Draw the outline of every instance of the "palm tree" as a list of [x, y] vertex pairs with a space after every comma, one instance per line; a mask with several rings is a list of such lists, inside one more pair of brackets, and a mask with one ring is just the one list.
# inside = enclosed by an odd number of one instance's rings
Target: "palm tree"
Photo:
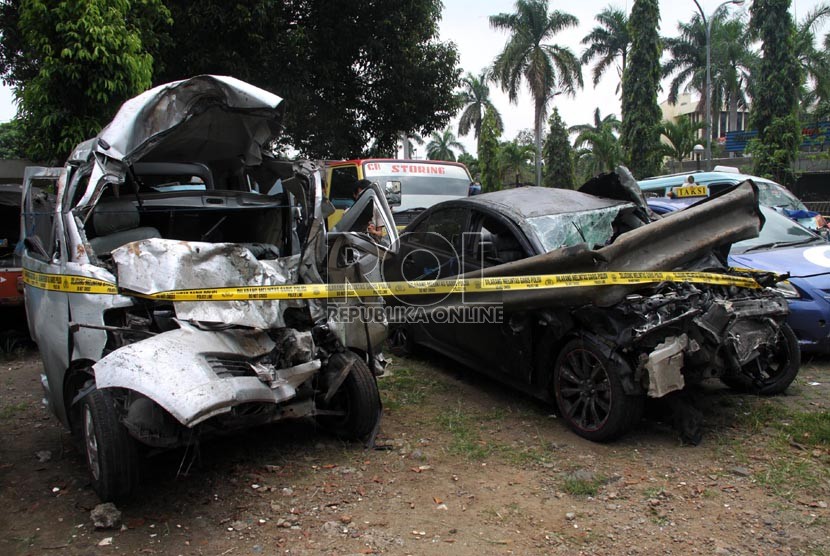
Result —
[[701, 122], [693, 122], [686, 116], [681, 116], [676, 122], [664, 121], [661, 127], [661, 134], [668, 140], [669, 144], [662, 144], [665, 148], [665, 154], [676, 160], [679, 167], [682, 167], [683, 160], [690, 156], [696, 143], [698, 142], [698, 131], [705, 128], [705, 124]]
[[[581, 134], [585, 132], [595, 132], [600, 133], [607, 128], [614, 132], [619, 132], [621, 124], [620, 120], [613, 114], [610, 114], [602, 118], [600, 109], [597, 107], [594, 113], [594, 120], [593, 124], [583, 124], [571, 126], [568, 130], [569, 133], [574, 133]], [[577, 142], [579, 142], [579, 138], [577, 138]]]
[[456, 149], [465, 152], [464, 146], [459, 142], [449, 127], [440, 133], [436, 132], [432, 132], [430, 140], [426, 147], [427, 151], [427, 158], [431, 160], [435, 160], [456, 161], [456, 156], [453, 149]]
[[607, 171], [611, 171], [622, 161], [623, 157], [617, 134], [622, 123], [612, 114], [602, 118], [598, 107], [594, 114], [594, 123], [569, 127], [569, 132], [578, 134], [574, 141], [578, 162], [581, 168], [591, 175]]
[[499, 133], [503, 131], [503, 124], [501, 116], [491, 101], [489, 95], [490, 93], [486, 71], [482, 71], [478, 77], [468, 72], [462, 80], [463, 89], [458, 95], [462, 109], [462, 114], [458, 124], [458, 132], [461, 136], [466, 135], [473, 129], [476, 141], [480, 135], [481, 125], [486, 108], [492, 109]]
[[515, 141], [505, 142], [500, 145], [498, 161], [502, 183], [509, 183], [510, 177], [515, 176], [515, 184], [521, 183], [521, 176], [525, 171], [529, 169], [534, 159], [534, 149], [533, 145], [525, 144]]
[[599, 24], [595, 26], [580, 42], [584, 45], [589, 45], [582, 54], [581, 61], [585, 65], [595, 58], [599, 58], [593, 70], [593, 85], [596, 86], [607, 69], [619, 59], [616, 69], [620, 80], [617, 85], [615, 92], [619, 92], [623, 73], [625, 69], [630, 41], [630, 37], [628, 29], [628, 18], [626, 12], [618, 8], [609, 6], [594, 17]]
[[[718, 114], [725, 100], [729, 107], [730, 130], [737, 126], [737, 112], [740, 105], [747, 106], [743, 91], [757, 57], [750, 49], [750, 39], [745, 30], [747, 26], [739, 19], [727, 19], [727, 6], [723, 6], [711, 15], [711, 62], [710, 66], [712, 90], [711, 104], [714, 114]], [[676, 103], [681, 88], [697, 91], [700, 95], [698, 110], [702, 112], [706, 101], [706, 26], [699, 14], [694, 14], [690, 22], [678, 24], [679, 36], [664, 38], [664, 43], [671, 56], [663, 68], [663, 77], [674, 75], [670, 84], [668, 99], [670, 103]]]
[[815, 49], [815, 31], [830, 15], [830, 4], [824, 3], [819, 5], [807, 14], [802, 21], [797, 24], [794, 43], [794, 47], [803, 71], [805, 80], [812, 81], [812, 88], [805, 87], [802, 97], [802, 106], [807, 107], [827, 100], [830, 93], [830, 56], [827, 51], [829, 35], [825, 40], [825, 48]]
[[548, 14], [548, 0], [516, 0], [516, 13], [505, 13], [489, 16], [492, 28], [512, 33], [502, 52], [494, 60], [492, 74], [494, 79], [508, 95], [511, 102], [516, 103], [521, 85], [526, 81], [534, 101], [534, 129], [536, 153], [536, 184], [541, 185], [541, 141], [542, 127], [548, 104], [556, 94], [574, 95], [577, 87], [583, 87], [583, 82], [579, 60], [568, 47], [542, 43], [563, 30], [578, 25], [578, 20], [573, 15], [554, 10]]

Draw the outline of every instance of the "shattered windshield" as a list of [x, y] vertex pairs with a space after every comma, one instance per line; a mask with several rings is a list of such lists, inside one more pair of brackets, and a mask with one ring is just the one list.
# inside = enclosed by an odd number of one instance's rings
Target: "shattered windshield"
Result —
[[531, 218], [527, 220], [535, 232], [546, 252], [583, 243], [587, 244], [592, 248], [604, 246], [611, 240], [615, 233], [614, 223], [621, 210], [633, 208], [633, 204], [622, 204], [601, 209], [571, 213], [552, 214]]
[[757, 180], [755, 182], [759, 189], [759, 204], [771, 207], [782, 207], [789, 210], [807, 210], [805, 205], [796, 197], [790, 192], [778, 184], [766, 181]]

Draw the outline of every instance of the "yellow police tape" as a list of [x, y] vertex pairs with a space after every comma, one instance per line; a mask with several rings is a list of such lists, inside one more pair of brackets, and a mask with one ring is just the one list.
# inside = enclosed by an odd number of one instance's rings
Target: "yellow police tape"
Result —
[[25, 284], [39, 289], [72, 293], [113, 295], [122, 294], [158, 300], [183, 301], [281, 300], [356, 297], [429, 295], [459, 293], [476, 293], [599, 286], [648, 284], [667, 281], [729, 286], [753, 289], [761, 288], [755, 278], [700, 272], [666, 272], [658, 271], [636, 272], [602, 272], [483, 278], [479, 279], [453, 279], [429, 281], [356, 283], [352, 284], [296, 284], [207, 288], [166, 291], [148, 294], [143, 294], [120, 289], [112, 282], [73, 275], [47, 274], [24, 269], [23, 276]]

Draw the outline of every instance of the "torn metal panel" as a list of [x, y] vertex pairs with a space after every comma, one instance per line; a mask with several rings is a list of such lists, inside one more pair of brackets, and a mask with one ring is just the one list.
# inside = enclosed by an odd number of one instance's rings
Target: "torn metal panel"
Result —
[[232, 77], [204, 75], [155, 87], [124, 103], [114, 118], [99, 134], [95, 149], [107, 157], [131, 163], [152, 153], [153, 160], [184, 159], [180, 153], [187, 152], [187, 160], [207, 160], [223, 158], [230, 152], [243, 155], [247, 165], [260, 163], [263, 148], [268, 140], [277, 135], [280, 127], [281, 111], [276, 110], [282, 101], [280, 97]]
[[[185, 289], [296, 284], [299, 255], [271, 260], [257, 260], [249, 249], [242, 244], [191, 242], [161, 239], [148, 239], [128, 244], [113, 251], [113, 259], [117, 265], [118, 285], [124, 289], [146, 294]], [[177, 317], [184, 320], [233, 324], [264, 329], [284, 327], [283, 311], [286, 303], [275, 300], [257, 301], [223, 301], [175, 302]]]
[[93, 365], [97, 388], [126, 388], [148, 397], [167, 411], [182, 424], [191, 427], [211, 417], [231, 410], [234, 406], [249, 402], [281, 403], [294, 397], [297, 388], [312, 376], [320, 367], [320, 360], [314, 360], [286, 369], [276, 369], [269, 365], [259, 364], [259, 374], [251, 363], [249, 376], [238, 376], [237, 370], [248, 362], [270, 353], [276, 346], [266, 332], [258, 330], [233, 329], [221, 331], [201, 330], [184, 324], [181, 329], [166, 332], [116, 350]]

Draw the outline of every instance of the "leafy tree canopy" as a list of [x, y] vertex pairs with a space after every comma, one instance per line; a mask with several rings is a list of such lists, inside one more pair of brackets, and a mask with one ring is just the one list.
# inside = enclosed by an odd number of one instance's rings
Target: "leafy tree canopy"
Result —
[[424, 134], [444, 127], [459, 107], [454, 92], [459, 84], [458, 54], [454, 45], [437, 41], [441, 0], [371, 0], [355, 2], [344, 0], [259, 0], [230, 4], [224, 0], [166, 0], [175, 21], [168, 36], [162, 40], [154, 82], [158, 83], [205, 73], [231, 74], [282, 96], [286, 100], [285, 141], [309, 157], [353, 157], [364, 153], [372, 140], [378, 151], [393, 151], [400, 132]]
[[153, 61], [141, 40], [148, 30], [167, 21], [168, 13], [161, 0], [12, 0], [4, 3], [0, 14], [4, 41], [0, 54], [0, 67], [5, 82], [14, 88], [24, 126], [29, 156], [37, 160], [62, 160], [77, 143], [97, 133], [103, 124], [109, 120], [123, 101], [149, 87], [151, 83]]
[[655, 175], [660, 167], [659, 127], [661, 118], [661, 111], [657, 102], [657, 93], [660, 86], [661, 69], [660, 67], [661, 43], [658, 31], [660, 18], [657, 0], [635, 0], [629, 20], [629, 31], [631, 35], [631, 44], [629, 58], [623, 78], [622, 93], [622, 106], [623, 118], [620, 138], [627, 155], [630, 169], [634, 175], [639, 178]]
[[478, 143], [478, 157], [481, 174], [480, 180], [482, 185], [483, 191], [494, 191], [500, 189], [501, 184], [499, 172], [498, 158], [499, 150], [499, 140], [500, 132], [497, 125], [495, 115], [491, 109], [487, 109], [482, 124], [481, 132]]
[[754, 80], [754, 90], [751, 117], [753, 127], [759, 131], [758, 143], [753, 149], [756, 174], [770, 176], [786, 185], [791, 183], [793, 177], [791, 167], [796, 155], [800, 132], [797, 112], [802, 72], [794, 47], [795, 37], [795, 26], [789, 11], [790, 0], [755, 0], [750, 8], [752, 29], [762, 41], [762, 56], [758, 73]]
[[[628, 17], [625, 11], [617, 7], [609, 6], [596, 15], [595, 18], [598, 24], [581, 40], [581, 44], [588, 45], [581, 55], [581, 63], [586, 64], [597, 58], [592, 74], [594, 87], [598, 84], [603, 75], [612, 65], [616, 65], [617, 74], [622, 78], [626, 65], [630, 42], [630, 37], [628, 27]], [[621, 85], [617, 84], [617, 93]]]
[[682, 164], [683, 160], [690, 157], [693, 151], [694, 146], [698, 143], [698, 131], [705, 128], [705, 124], [701, 122], [692, 122], [688, 116], [682, 116], [675, 122], [665, 120], [662, 124], [661, 134], [667, 139], [668, 144], [664, 144], [664, 153], [677, 161], [678, 165]]
[[441, 132], [433, 132], [429, 142], [426, 147], [428, 159], [433, 160], [456, 161], [455, 149], [464, 152], [464, 147], [458, 140], [450, 128], [446, 128]]
[[454, 45], [437, 40], [441, 0], [349, 2], [345, 0], [254, 0], [230, 3], [220, 0], [4, 0], [0, 3], [0, 70], [5, 81], [16, 88], [26, 126], [32, 126], [33, 151], [38, 158], [62, 158], [74, 144], [96, 133], [113, 115], [120, 103], [150, 86], [206, 73], [232, 75], [278, 94], [286, 100], [285, 134], [281, 141], [310, 157], [350, 157], [368, 153], [370, 146], [377, 152], [393, 152], [400, 132], [425, 134], [444, 127], [459, 106], [454, 91], [459, 83], [458, 54]]
[[556, 94], [575, 95], [576, 89], [584, 87], [579, 59], [568, 47], [545, 43], [567, 28], [578, 26], [578, 19], [570, 14], [556, 10], [549, 11], [549, 0], [515, 0], [516, 13], [503, 13], [490, 16], [491, 28], [510, 32], [510, 37], [501, 53], [493, 61], [493, 78], [508, 95], [511, 102], [517, 102], [519, 91], [524, 83], [529, 87], [534, 103], [534, 125], [536, 156], [536, 184], [541, 185], [541, 152], [543, 125], [548, 104]]
[[0, 123], [0, 159], [23, 159], [27, 157], [25, 149], [25, 138], [22, 121], [16, 119], [4, 123]]
[[503, 131], [503, 122], [500, 114], [491, 101], [487, 72], [483, 70], [480, 75], [476, 76], [468, 72], [462, 80], [462, 88], [457, 97], [461, 105], [462, 110], [458, 125], [458, 135], [467, 135], [472, 128], [474, 134], [474, 138], [479, 139], [481, 124], [485, 110], [490, 108], [493, 112], [499, 129]]
[[575, 188], [574, 163], [574, 154], [569, 139], [568, 131], [557, 109], [554, 108], [548, 121], [549, 129], [543, 152], [545, 166], [543, 182], [543, 186], [570, 189]]

